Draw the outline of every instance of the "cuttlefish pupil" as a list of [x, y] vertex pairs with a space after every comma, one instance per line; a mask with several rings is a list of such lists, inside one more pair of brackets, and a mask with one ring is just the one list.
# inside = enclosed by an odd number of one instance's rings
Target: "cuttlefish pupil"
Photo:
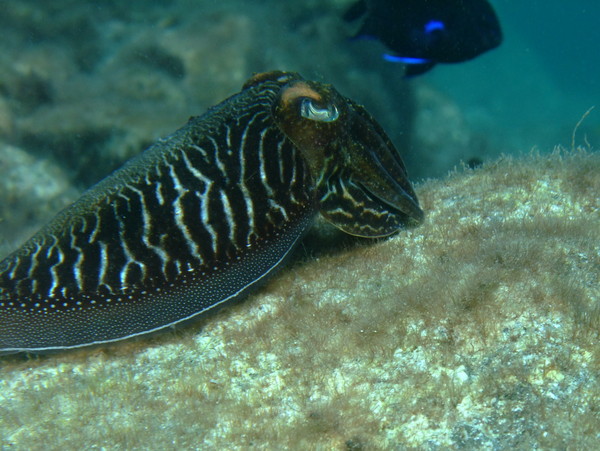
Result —
[[399, 154], [383, 130], [364, 108], [339, 93], [331, 86], [305, 80], [297, 73], [271, 72], [252, 76], [243, 89], [143, 152], [85, 193], [12, 254], [0, 262], [0, 353], [35, 352], [70, 349], [132, 338], [190, 321], [207, 311], [241, 297], [267, 279], [284, 262], [318, 214], [346, 233], [366, 237], [385, 237], [422, 220], [423, 215]]
[[300, 112], [301, 116], [308, 119], [317, 121], [322, 122], [331, 122], [336, 121], [339, 117], [339, 111], [334, 104], [329, 105], [324, 108], [319, 108], [316, 106], [311, 98], [304, 98], [301, 102]]

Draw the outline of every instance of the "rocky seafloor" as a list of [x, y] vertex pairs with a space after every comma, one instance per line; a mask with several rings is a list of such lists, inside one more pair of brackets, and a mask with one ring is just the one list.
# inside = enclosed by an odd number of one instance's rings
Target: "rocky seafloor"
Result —
[[427, 217], [423, 225], [386, 240], [348, 245], [316, 258], [307, 257], [285, 269], [257, 294], [192, 326], [143, 341], [28, 360], [5, 356], [0, 371], [0, 435], [4, 448], [37, 449], [54, 445], [74, 449], [441, 449], [597, 449], [600, 444], [600, 346], [598, 342], [600, 326], [600, 156], [580, 150], [518, 160], [503, 158], [476, 170], [465, 170], [417, 188]]

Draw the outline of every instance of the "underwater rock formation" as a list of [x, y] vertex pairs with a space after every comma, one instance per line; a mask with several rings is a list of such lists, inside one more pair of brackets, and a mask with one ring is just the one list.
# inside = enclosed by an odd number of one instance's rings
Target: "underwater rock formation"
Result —
[[[399, 81], [400, 75], [377, 56], [358, 62], [341, 29], [337, 10], [311, 12], [301, 2], [293, 7], [274, 1], [245, 3], [238, 0], [225, 0], [192, 5], [188, 1], [124, 6], [113, 1], [98, 9], [87, 3], [51, 4], [28, 1], [5, 1], [0, 23], [6, 36], [0, 43], [0, 50], [5, 56], [0, 62], [0, 141], [7, 141], [37, 156], [55, 159], [60, 166], [68, 169], [77, 187], [84, 188], [98, 181], [159, 138], [180, 127], [189, 116], [198, 114], [235, 92], [251, 74], [280, 68], [300, 72], [310, 78], [334, 84], [344, 94], [364, 104], [392, 134], [391, 138], [400, 147], [407, 144], [413, 105], [408, 84]], [[264, 26], [266, 17], [270, 26]]]
[[68, 202], [80, 193], [72, 186], [66, 171], [50, 160], [37, 158], [20, 148], [5, 143], [0, 140], [0, 256], [4, 257], [13, 250], [15, 237], [27, 237], [34, 233], [36, 229], [68, 204]]
[[596, 411], [600, 396], [600, 308], [600, 155], [581, 150], [515, 160], [506, 157], [474, 170], [459, 170], [445, 179], [426, 182], [417, 191], [428, 217], [423, 225], [384, 241], [350, 244], [314, 258], [303, 256], [252, 297], [189, 327], [148, 340], [27, 360], [5, 356], [0, 363], [0, 435], [4, 448], [35, 449], [53, 442], [69, 448], [93, 447], [118, 448], [310, 449], [471, 448], [556, 448], [593, 449], [600, 445], [600, 423]]

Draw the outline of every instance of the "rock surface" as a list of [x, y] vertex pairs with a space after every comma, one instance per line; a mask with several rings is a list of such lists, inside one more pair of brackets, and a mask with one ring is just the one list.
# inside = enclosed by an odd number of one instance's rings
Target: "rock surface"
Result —
[[600, 156], [583, 152], [556, 152], [549, 157], [531, 156], [523, 160], [501, 159], [476, 170], [462, 170], [442, 180], [427, 182], [417, 189], [428, 218], [423, 225], [387, 240], [356, 243], [315, 258], [305, 257], [286, 268], [256, 295], [184, 329], [139, 342], [29, 359], [7, 356], [0, 363], [0, 435], [3, 448], [36, 449], [59, 443], [62, 448], [151, 449], [401, 449], [416, 447], [423, 449], [598, 449], [600, 442], [597, 408], [600, 397], [600, 199]]

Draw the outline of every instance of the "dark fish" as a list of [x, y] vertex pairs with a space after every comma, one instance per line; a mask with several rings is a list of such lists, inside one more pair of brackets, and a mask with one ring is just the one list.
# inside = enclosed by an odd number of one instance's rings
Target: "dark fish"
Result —
[[360, 0], [348, 9], [343, 17], [348, 21], [364, 18], [356, 37], [368, 37], [378, 39], [394, 53], [384, 55], [385, 60], [407, 64], [406, 75], [411, 76], [422, 74], [438, 63], [456, 63], [470, 60], [487, 51], [499, 46], [502, 41], [502, 33], [498, 19], [491, 5], [485, 0]]
[[122, 340], [162, 329], [197, 317], [200, 313], [241, 296], [272, 273], [284, 260], [318, 212], [344, 232], [365, 237], [382, 237], [396, 232], [406, 224], [417, 224], [424, 218], [400, 156], [381, 127], [361, 106], [339, 94], [332, 86], [306, 81], [296, 73], [270, 72], [252, 77], [239, 92], [156, 144], [92, 188], [0, 264], [0, 352], [37, 352], [74, 348]]

